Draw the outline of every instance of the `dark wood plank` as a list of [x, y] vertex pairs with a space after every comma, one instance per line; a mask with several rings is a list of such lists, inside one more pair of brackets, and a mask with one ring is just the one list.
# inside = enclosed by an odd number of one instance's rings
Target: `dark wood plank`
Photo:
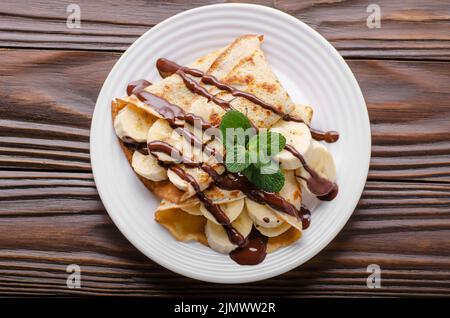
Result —
[[[0, 104], [0, 168], [22, 170], [90, 171], [89, 152], [89, 134], [90, 120], [98, 93], [103, 82], [119, 54], [115, 53], [52, 51], [0, 51], [2, 63], [0, 74], [0, 85], [2, 89]], [[428, 62], [369, 60], [359, 60], [348, 62], [359, 82], [369, 109], [373, 141], [370, 180], [416, 180], [450, 182], [450, 94], [448, 84], [450, 80], [450, 64], [442, 62]]]
[[[366, 24], [366, 20], [369, 15], [366, 10], [371, 1], [363, 0], [341, 1], [332, 1], [310, 0], [306, 1], [286, 0], [256, 0], [251, 2], [271, 6], [291, 14], [313, 27], [323, 35], [346, 57], [394, 58], [450, 60], [450, 8], [448, 1], [442, 0], [419, 1], [415, 0], [403, 1], [380, 0], [375, 3], [381, 7], [382, 24], [380, 29], [369, 29]], [[4, 47], [110, 50], [123, 51], [136, 39], [147, 30], [161, 21], [179, 12], [198, 6], [224, 2], [215, 0], [201, 0], [193, 2], [176, 0], [164, 1], [139, 1], [135, 0], [123, 1], [104, 0], [98, 1], [80, 0], [76, 2], [81, 8], [82, 26], [79, 30], [66, 28], [66, 7], [73, 1], [65, 0], [33, 1], [17, 0], [5, 0], [0, 3], [0, 45]]]
[[[121, 235], [104, 210], [96, 192], [92, 177], [89, 173], [25, 172], [0, 171], [0, 284], [0, 295], [15, 294], [50, 295], [125, 295], [182, 296], [186, 291], [201, 296], [224, 296], [229, 294], [247, 296], [294, 296], [311, 295], [315, 296], [384, 295], [450, 295], [450, 186], [446, 184], [426, 184], [411, 182], [368, 182], [360, 203], [351, 220], [340, 234], [325, 250], [304, 265], [290, 272], [265, 282], [228, 286], [198, 282], [167, 271], [142, 255]], [[380, 264], [382, 271], [382, 288], [375, 290], [366, 288], [366, 267], [372, 263]], [[74, 290], [66, 287], [66, 266], [73, 263], [81, 265], [82, 288]]]

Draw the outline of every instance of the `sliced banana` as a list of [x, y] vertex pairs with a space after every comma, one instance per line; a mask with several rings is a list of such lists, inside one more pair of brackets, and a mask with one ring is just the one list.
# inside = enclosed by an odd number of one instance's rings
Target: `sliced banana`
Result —
[[[229, 253], [238, 247], [230, 241], [226, 232], [223, 226], [217, 224], [209, 220], [208, 220], [205, 227], [205, 234], [208, 241], [209, 246], [216, 251], [222, 253]], [[253, 223], [245, 211], [231, 224], [242, 236], [247, 237], [251, 231]]]
[[301, 188], [297, 181], [295, 174], [296, 171], [288, 170], [283, 172], [285, 178], [285, 182], [282, 188], [278, 194], [295, 207], [296, 209], [300, 209], [302, 200]]
[[232, 226], [245, 238], [249, 235], [252, 229], [253, 225], [253, 223], [249, 216], [247, 211], [245, 207], [244, 208], [237, 219], [232, 222]]
[[[281, 133], [286, 139], [286, 143], [293, 146], [301, 155], [305, 156], [307, 153], [311, 145], [312, 137], [308, 126], [303, 123], [300, 123], [292, 121], [286, 121], [280, 120], [272, 126], [271, 131]], [[282, 150], [281, 152], [274, 156], [274, 159], [280, 163], [283, 169], [290, 170], [294, 170], [300, 167], [301, 163], [299, 159], [294, 156], [286, 150]]]
[[273, 210], [265, 205], [260, 204], [248, 198], [245, 199], [246, 206], [249, 216], [253, 221], [257, 225], [262, 226], [268, 228], [273, 228], [279, 226], [283, 221]]
[[157, 160], [154, 156], [150, 155], [145, 155], [135, 150], [132, 157], [132, 166], [135, 172], [141, 176], [147, 179], [154, 181], [160, 181], [168, 179], [167, 173], [165, 169], [159, 165]]
[[[173, 132], [173, 128], [170, 126], [168, 121], [164, 119], [157, 119], [148, 131], [147, 138], [147, 143], [154, 141], [160, 141], [169, 142]], [[157, 154], [159, 160], [163, 161], [172, 162], [175, 160], [172, 156], [161, 153]]]
[[[307, 162], [309, 167], [316, 172], [322, 177], [327, 179], [333, 182], [336, 180], [336, 168], [334, 160], [332, 155], [326, 147], [322, 144], [314, 140], [312, 143], [311, 148], [308, 154], [305, 158]], [[306, 190], [309, 191], [306, 185], [306, 181], [302, 178], [308, 179], [310, 176], [308, 172], [301, 166], [296, 172], [297, 177], [298, 176], [297, 180], [301, 183]]]
[[[244, 199], [240, 199], [242, 200], [239, 200], [219, 205], [222, 210], [227, 216], [231, 222], [232, 222], [238, 218], [242, 211], [244, 207]], [[201, 214], [207, 218], [209, 220], [217, 224], [219, 224], [219, 223], [213, 215], [207, 209], [202, 203], [200, 206], [200, 210]]]
[[[301, 189], [296, 179], [294, 171], [288, 170], [290, 171], [284, 171], [285, 181], [283, 187], [278, 194], [282, 197], [288, 202], [292, 204], [296, 209], [300, 209], [302, 200]], [[289, 214], [278, 211], [279, 210], [272, 209], [275, 214], [282, 220], [300, 230], [302, 230], [302, 224], [301, 220], [296, 217]]]
[[116, 133], [119, 138], [129, 137], [138, 142], [145, 142], [147, 139], [147, 134], [150, 128], [155, 121], [155, 118], [149, 114], [134, 107], [130, 105], [128, 105], [121, 110], [117, 115], [114, 122], [114, 126]]
[[285, 222], [282, 223], [282, 224], [276, 227], [270, 228], [264, 227], [257, 225], [255, 226], [258, 231], [262, 234], [268, 237], [275, 237], [285, 232], [291, 228], [291, 226], [289, 223]]
[[[185, 192], [181, 198], [182, 201], [193, 196], [196, 193], [193, 186], [188, 182], [179, 177], [176, 173], [169, 169], [167, 175], [169, 179], [175, 187]], [[195, 179], [199, 187], [200, 191], [204, 190], [211, 184], [212, 180], [208, 174], [199, 168], [187, 168], [184, 166], [180, 166], [185, 172]]]

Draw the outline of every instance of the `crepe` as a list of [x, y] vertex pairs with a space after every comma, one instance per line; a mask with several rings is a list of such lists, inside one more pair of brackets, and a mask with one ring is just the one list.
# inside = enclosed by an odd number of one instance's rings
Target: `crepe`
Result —
[[[237, 88], [251, 93], [263, 100], [273, 105], [279, 110], [288, 113], [294, 109], [294, 105], [288, 94], [283, 88], [268, 64], [260, 45], [263, 40], [263, 36], [253, 35], [242, 35], [226, 47], [210, 53], [198, 59], [190, 66], [214, 76], [220, 80]], [[174, 74], [144, 89], [151, 93], [163, 98], [187, 111], [200, 116], [213, 124], [219, 124], [221, 119], [225, 112], [221, 107], [201, 96], [193, 93], [188, 89], [179, 75]], [[277, 114], [241, 97], [234, 98], [231, 94], [219, 91], [216, 87], [205, 85], [209, 91], [226, 100], [231, 100], [232, 107], [247, 115], [250, 120], [259, 128], [268, 128], [280, 118]], [[196, 193], [190, 184], [186, 184], [187, 191], [182, 193], [173, 188], [168, 192], [170, 195], [161, 194], [162, 197], [176, 203], [188, 199]], [[121, 105], [131, 104], [157, 117], [162, 117], [148, 105], [141, 102], [136, 96], [132, 95], [118, 100]], [[182, 168], [193, 176], [200, 185], [201, 190], [205, 189], [211, 184], [212, 180], [205, 172], [197, 168], [186, 168]], [[184, 139], [172, 133], [164, 141], [174, 146], [181, 151], [191, 149]], [[223, 152], [222, 146], [216, 142], [213, 147]], [[170, 178], [178, 178], [172, 172]], [[165, 191], [170, 189], [170, 185], [164, 187]], [[222, 173], [221, 169], [217, 167], [216, 172]], [[191, 158], [196, 159], [194, 154]]]
[[[251, 93], [262, 100], [275, 106], [279, 110], [289, 114], [293, 109], [294, 105], [289, 95], [282, 86], [271, 69], [260, 46], [263, 40], [263, 36], [251, 35], [245, 35], [238, 38], [234, 41], [226, 48], [220, 51], [221, 53], [208, 69], [207, 74], [213, 75], [222, 82], [231, 85], [237, 89]], [[233, 108], [243, 113], [259, 128], [268, 128], [281, 118], [278, 115], [242, 97], [238, 97], [234, 98], [230, 93], [225, 92], [221, 92], [215, 87], [207, 86], [211, 92], [217, 93], [220, 98], [230, 101]], [[191, 106], [191, 111], [195, 113], [207, 111], [209, 120], [216, 120], [224, 115], [225, 111], [218, 106], [213, 101], [208, 102], [206, 98], [201, 96], [197, 96]]]
[[[312, 109], [304, 106], [296, 107], [270, 68], [260, 47], [263, 37], [255, 35], [243, 35], [235, 40], [228, 46], [210, 53], [200, 58], [189, 66], [214, 76], [221, 81], [243, 91], [251, 93], [262, 100], [275, 106], [277, 110], [287, 113], [300, 112], [305, 121], [310, 122], [312, 114]], [[143, 184], [152, 192], [163, 199], [155, 214], [155, 220], [168, 229], [177, 240], [184, 241], [198, 241], [203, 244], [208, 245], [204, 229], [207, 221], [201, 214], [194, 211], [201, 206], [191, 185], [187, 185], [187, 191], [181, 191], [169, 180], [155, 182], [138, 175]], [[189, 112], [196, 114], [215, 125], [219, 124], [226, 111], [213, 102], [200, 95], [192, 93], [187, 87], [179, 75], [173, 74], [145, 88], [146, 91], [163, 98]], [[235, 97], [228, 92], [222, 91], [215, 87], [201, 83], [209, 92], [220, 98], [229, 101], [233, 108], [245, 114], [257, 128], [268, 128], [281, 119], [279, 115], [242, 97]], [[212, 178], [200, 168], [182, 168], [194, 177], [207, 197], [217, 204], [225, 204], [235, 201], [244, 199], [244, 194], [239, 191], [226, 191], [212, 185]], [[117, 98], [112, 104], [112, 117], [114, 121], [119, 111], [125, 107], [136, 107], [146, 112], [157, 119], [162, 117], [150, 106], [142, 103], [136, 96], [132, 95], [122, 98]], [[281, 247], [289, 245], [301, 237], [301, 228], [293, 226], [280, 235], [268, 239], [267, 251], [271, 252]], [[168, 133], [163, 140], [181, 151], [185, 154], [183, 145], [184, 139], [176, 133]], [[124, 143], [120, 141], [121, 146], [130, 164], [132, 159], [133, 151], [126, 147]], [[216, 140], [210, 141], [217, 148], [222, 147], [221, 143]], [[215, 168], [218, 173], [223, 173], [223, 167], [218, 165]], [[300, 196], [295, 205], [301, 202], [301, 191], [299, 186], [298, 191]], [[193, 208], [194, 213], [186, 212], [189, 208]], [[188, 154], [191, 158], [195, 159], [196, 154]], [[190, 130], [194, 128], [188, 125]], [[291, 223], [290, 219], [285, 222]]]

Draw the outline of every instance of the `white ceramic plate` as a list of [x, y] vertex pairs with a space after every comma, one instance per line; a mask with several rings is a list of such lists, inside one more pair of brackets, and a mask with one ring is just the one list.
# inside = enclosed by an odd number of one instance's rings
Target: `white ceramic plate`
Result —
[[[90, 139], [92, 167], [98, 191], [110, 216], [121, 231], [138, 249], [154, 261], [177, 273], [200, 280], [222, 283], [241, 283], [261, 280], [284, 273], [304, 263], [324, 248], [339, 232], [352, 214], [364, 187], [369, 165], [371, 144], [369, 119], [362, 93], [350, 69], [335, 49], [321, 36], [305, 24], [289, 15], [277, 10], [262, 6], [243, 4], [223, 4], [202, 7], [184, 12], [164, 21], [144, 34], [123, 54], [110, 73], [99, 95], [93, 116]], [[311, 225], [297, 243], [268, 255], [264, 262], [255, 266], [242, 266], [237, 264], [226, 255], [220, 254], [198, 243], [182, 243], [175, 240], [164, 228], [154, 221], [154, 211], [159, 202], [141, 183], [133, 172], [121, 150], [113, 129], [110, 108], [111, 99], [118, 96], [124, 96], [127, 83], [136, 79], [144, 78], [154, 81], [160, 80], [154, 63], [159, 56], [169, 58], [181, 64], [186, 64], [215, 49], [225, 46], [238, 36], [247, 33], [264, 34], [263, 49], [274, 71], [295, 102], [310, 104], [314, 107], [313, 127], [340, 131], [340, 138], [338, 142], [329, 146], [337, 164], [337, 181], [341, 190], [334, 201], [320, 204], [313, 212]]]

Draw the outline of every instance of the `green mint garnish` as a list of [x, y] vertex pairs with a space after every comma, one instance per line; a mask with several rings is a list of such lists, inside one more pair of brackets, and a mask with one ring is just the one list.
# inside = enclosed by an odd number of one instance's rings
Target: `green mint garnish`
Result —
[[277, 154], [285, 147], [286, 141], [285, 137], [279, 133], [267, 131], [262, 131], [257, 134], [250, 121], [245, 115], [238, 111], [233, 110], [227, 112], [222, 119], [220, 126], [220, 130], [222, 134], [222, 141], [227, 152], [225, 163], [227, 170], [233, 173], [242, 172], [247, 178], [251, 182], [257, 187], [268, 192], [279, 192], [284, 185], [285, 179], [283, 174], [279, 167], [278, 163], [274, 162], [271, 157]]
[[256, 135], [251, 137], [248, 145], [248, 150], [250, 154], [251, 162], [257, 166], [261, 166], [270, 162], [270, 157], [275, 155], [281, 151], [285, 147], [286, 141], [285, 137], [279, 133], [267, 131], [263, 131]]
[[257, 167], [254, 165], [249, 166], [241, 172], [247, 177], [247, 179], [251, 182], [258, 188], [268, 192], [279, 192], [283, 187], [285, 182], [285, 178], [277, 163], [273, 164], [273, 160], [268, 165], [272, 173], [271, 174], [267, 174], [268, 171], [264, 171], [267, 167]]
[[226, 113], [221, 120], [220, 129], [222, 136], [222, 141], [227, 150], [230, 146], [232, 148], [236, 144], [240, 144], [245, 146], [251, 136], [255, 133], [252, 125], [248, 118], [242, 113], [238, 111], [232, 110]]
[[239, 172], [242, 171], [250, 165], [250, 159], [249, 154], [245, 147], [246, 146], [238, 145], [234, 145], [234, 147], [232, 148], [228, 148], [225, 163], [227, 170], [233, 173]]

